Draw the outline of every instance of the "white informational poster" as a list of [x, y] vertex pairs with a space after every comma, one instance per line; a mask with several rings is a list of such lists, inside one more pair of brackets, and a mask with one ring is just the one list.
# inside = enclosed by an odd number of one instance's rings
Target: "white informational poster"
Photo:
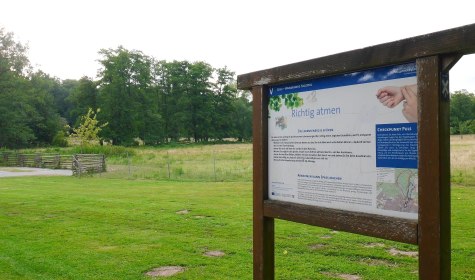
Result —
[[269, 150], [269, 199], [357, 212], [369, 213], [402, 218], [418, 219], [418, 169], [417, 105], [416, 66], [414, 62], [407, 64], [373, 69], [354, 73], [274, 86], [269, 88], [268, 146]]

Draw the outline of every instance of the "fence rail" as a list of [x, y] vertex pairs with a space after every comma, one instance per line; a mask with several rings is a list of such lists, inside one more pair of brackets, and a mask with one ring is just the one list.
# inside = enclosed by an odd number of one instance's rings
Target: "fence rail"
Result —
[[87, 173], [98, 173], [106, 171], [105, 156], [101, 154], [82, 154], [70, 155], [48, 154], [24, 154], [12, 152], [0, 152], [0, 166], [19, 167], [33, 167], [38, 168], [61, 169], [69, 169], [73, 171], [73, 174], [79, 175]]
[[80, 175], [86, 173], [98, 173], [105, 172], [106, 170], [105, 156], [100, 154], [77, 154], [73, 156], [73, 174]]
[[50, 154], [22, 154], [10, 152], [0, 152], [0, 165], [6, 166], [29, 167], [41, 168], [60, 169], [71, 169], [72, 163], [72, 157], [68, 155]]
[[223, 145], [206, 145], [193, 147], [181, 146], [164, 149], [146, 148], [137, 148], [131, 153], [116, 154], [107, 158], [107, 172], [99, 175], [104, 178], [127, 179], [163, 180], [194, 181], [207, 181], [211, 182], [226, 181], [251, 181], [252, 177], [252, 146], [249, 144], [225, 144]]

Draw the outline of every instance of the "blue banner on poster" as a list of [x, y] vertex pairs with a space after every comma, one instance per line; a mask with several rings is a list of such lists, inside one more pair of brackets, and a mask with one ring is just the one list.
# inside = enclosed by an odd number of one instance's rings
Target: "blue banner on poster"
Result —
[[399, 168], [417, 168], [418, 162], [418, 144], [417, 123], [399, 123], [395, 124], [376, 124], [376, 167]]
[[347, 74], [331, 76], [305, 81], [273, 86], [269, 88], [269, 95], [272, 96], [303, 92], [307, 91], [324, 89], [362, 84], [388, 80], [412, 77], [416, 77], [416, 66], [415, 62], [400, 65], [383, 67]]

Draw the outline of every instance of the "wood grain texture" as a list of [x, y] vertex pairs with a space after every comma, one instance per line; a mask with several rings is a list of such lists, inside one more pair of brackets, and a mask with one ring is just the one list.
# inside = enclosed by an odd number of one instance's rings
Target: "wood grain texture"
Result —
[[267, 96], [265, 87], [259, 86], [253, 88], [252, 92], [253, 96], [253, 188], [253, 274], [255, 280], [274, 279], [274, 219], [264, 216], [263, 203], [268, 197], [268, 154], [267, 149], [268, 145], [267, 126]]
[[450, 172], [449, 103], [448, 99], [442, 98], [441, 80], [443, 59], [438, 56], [422, 58], [417, 60], [419, 132], [419, 228], [419, 273], [420, 279], [431, 280], [450, 279]]
[[387, 65], [398, 64], [411, 61], [417, 58], [445, 54], [456, 54], [461, 55], [475, 53], [475, 24], [464, 26], [392, 42], [341, 53], [282, 66], [241, 75], [237, 78], [239, 89], [250, 89], [254, 86], [276, 84], [308, 79], [319, 77], [351, 72]]
[[337, 210], [333, 209], [272, 200], [267, 200], [264, 204], [264, 215], [270, 217], [333, 229], [348, 232], [392, 240], [412, 244], [417, 244], [417, 221], [370, 214]]

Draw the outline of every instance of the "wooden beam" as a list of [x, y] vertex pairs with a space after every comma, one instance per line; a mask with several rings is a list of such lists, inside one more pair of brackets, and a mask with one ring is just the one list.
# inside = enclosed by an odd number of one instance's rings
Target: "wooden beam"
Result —
[[326, 208], [272, 200], [267, 200], [264, 204], [264, 215], [268, 217], [276, 218], [317, 226], [359, 234], [412, 244], [417, 244], [417, 221], [370, 214], [345, 211]]
[[460, 54], [450, 54], [442, 57], [442, 71], [446, 73], [448, 73], [451, 68], [464, 56]]
[[254, 268], [253, 273], [255, 280], [274, 280], [274, 218], [264, 217], [264, 207], [263, 203], [268, 197], [268, 145], [267, 98], [267, 92], [264, 86], [253, 87], [253, 167], [253, 259], [253, 264]]
[[398, 64], [414, 60], [417, 58], [445, 54], [456, 54], [461, 55], [475, 53], [475, 24], [464, 26], [410, 38], [346, 52], [286, 65], [264, 70], [241, 75], [238, 76], [238, 89], [250, 89], [255, 86], [282, 83], [294, 81], [357, 71], [370, 68], [387, 65]]
[[450, 237], [450, 158], [449, 117], [449, 99], [443, 96], [442, 86], [448, 87], [448, 83], [442, 80], [443, 75], [448, 74], [442, 72], [442, 59], [438, 56], [417, 59], [418, 108], [419, 120], [419, 213], [419, 277], [423, 280], [433, 280], [450, 279]]

